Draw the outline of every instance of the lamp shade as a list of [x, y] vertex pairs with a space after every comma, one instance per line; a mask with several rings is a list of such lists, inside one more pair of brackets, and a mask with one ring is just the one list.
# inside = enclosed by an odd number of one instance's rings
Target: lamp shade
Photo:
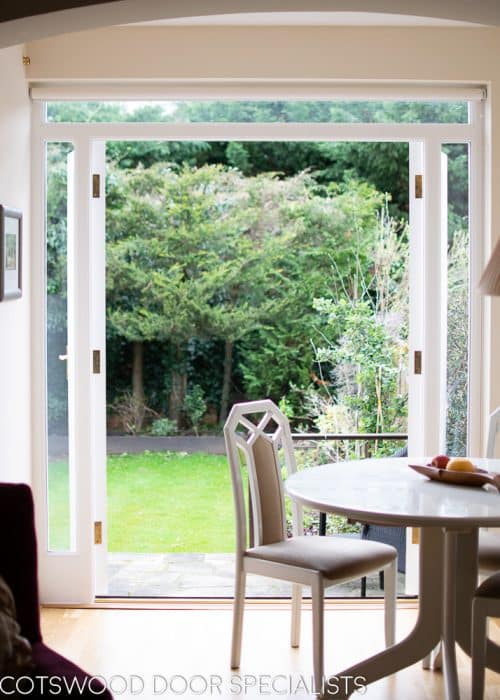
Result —
[[479, 286], [483, 294], [494, 296], [500, 296], [500, 239], [496, 245], [488, 262], [484, 270], [480, 280]]

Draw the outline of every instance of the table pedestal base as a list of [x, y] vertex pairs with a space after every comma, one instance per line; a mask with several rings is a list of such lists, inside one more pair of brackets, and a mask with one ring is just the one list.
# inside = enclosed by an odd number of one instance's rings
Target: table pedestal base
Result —
[[[393, 674], [427, 657], [440, 641], [443, 646], [443, 665], [447, 700], [460, 700], [456, 659], [456, 641], [468, 655], [471, 648], [471, 599], [477, 584], [477, 529], [462, 531], [443, 529], [439, 527], [421, 528], [419, 586], [419, 612], [415, 627], [405, 639], [391, 647], [333, 676], [325, 682], [323, 698], [347, 698], [364, 684], [368, 684]], [[487, 651], [487, 666], [500, 672], [500, 647], [489, 641]]]

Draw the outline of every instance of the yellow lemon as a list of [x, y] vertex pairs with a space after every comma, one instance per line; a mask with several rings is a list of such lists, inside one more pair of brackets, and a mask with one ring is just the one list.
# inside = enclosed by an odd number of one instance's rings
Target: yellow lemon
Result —
[[472, 472], [476, 471], [476, 468], [471, 461], [465, 458], [452, 458], [448, 463], [446, 467], [448, 470], [457, 471], [468, 472]]

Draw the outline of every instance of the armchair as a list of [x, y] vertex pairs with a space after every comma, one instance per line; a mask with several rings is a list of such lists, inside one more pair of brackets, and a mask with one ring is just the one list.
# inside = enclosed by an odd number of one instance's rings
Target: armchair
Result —
[[[17, 612], [17, 620], [21, 629], [21, 634], [31, 643], [34, 668], [27, 674], [34, 678], [41, 676], [56, 677], [64, 690], [56, 696], [60, 698], [78, 698], [83, 699], [99, 697], [108, 700], [112, 700], [112, 695], [97, 678], [93, 678], [79, 667], [44, 644], [41, 633], [39, 607], [37, 572], [37, 551], [32, 490], [25, 484], [0, 483], [0, 573], [13, 593]], [[22, 697], [32, 698], [53, 697], [54, 693], [50, 693], [35, 683], [34, 691], [27, 694], [22, 689]]]

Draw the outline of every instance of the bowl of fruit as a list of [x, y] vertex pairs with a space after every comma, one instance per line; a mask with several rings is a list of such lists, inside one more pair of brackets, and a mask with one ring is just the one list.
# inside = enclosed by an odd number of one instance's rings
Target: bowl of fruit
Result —
[[464, 486], [482, 487], [486, 484], [491, 484], [500, 492], [500, 474], [491, 473], [476, 466], [473, 461], [465, 457], [450, 457], [443, 454], [434, 456], [429, 464], [409, 464], [410, 468], [427, 477], [432, 480]]

